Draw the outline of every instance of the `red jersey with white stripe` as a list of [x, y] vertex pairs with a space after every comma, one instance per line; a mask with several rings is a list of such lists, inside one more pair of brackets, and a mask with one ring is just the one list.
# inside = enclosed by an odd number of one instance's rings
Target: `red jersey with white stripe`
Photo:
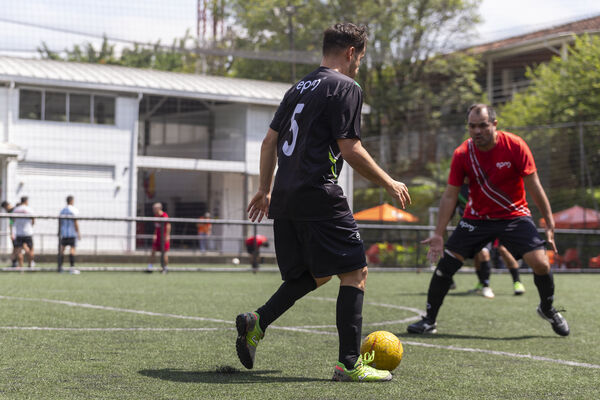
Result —
[[523, 177], [536, 172], [536, 168], [533, 156], [528, 146], [523, 139], [509, 132], [497, 131], [498, 141], [492, 149], [487, 151], [480, 151], [470, 138], [462, 143], [455, 151], [452, 159], [448, 184], [455, 186], [461, 186], [465, 178], [469, 178], [469, 199], [463, 217], [470, 219], [512, 219], [518, 217], [531, 215], [526, 199]]
[[[163, 223], [161, 222], [155, 222], [154, 224], [155, 228], [155, 232], [157, 240], [160, 243], [162, 235], [162, 231]], [[168, 214], [167, 213], [163, 211], [161, 215], [157, 216], [153, 216], [153, 217], [158, 218], [169, 218]], [[167, 222], [163, 224], [166, 226]]]

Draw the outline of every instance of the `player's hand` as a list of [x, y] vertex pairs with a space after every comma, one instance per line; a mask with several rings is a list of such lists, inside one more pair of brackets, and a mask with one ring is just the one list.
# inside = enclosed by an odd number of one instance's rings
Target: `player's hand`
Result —
[[558, 254], [558, 251], [555, 243], [554, 236], [554, 229], [552, 228], [546, 228], [546, 240], [549, 245], [550, 245], [552, 250], [557, 254]]
[[261, 191], [259, 190], [254, 196], [251, 200], [247, 208], [248, 218], [254, 223], [257, 219], [259, 223], [268, 213], [270, 201], [270, 193]]
[[437, 234], [433, 234], [432, 236], [422, 241], [421, 240], [421, 244], [429, 244], [430, 247], [427, 256], [428, 260], [432, 263], [436, 263], [443, 253], [443, 240], [442, 236]]
[[402, 209], [405, 209], [407, 205], [411, 204], [411, 199], [408, 190], [407, 186], [403, 183], [398, 181], [393, 181], [391, 185], [386, 188], [387, 192], [396, 200], [401, 204]]

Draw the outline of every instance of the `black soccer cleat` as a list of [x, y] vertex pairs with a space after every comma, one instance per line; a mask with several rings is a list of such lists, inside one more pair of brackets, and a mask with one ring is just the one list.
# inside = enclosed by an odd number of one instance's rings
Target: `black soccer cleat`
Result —
[[437, 332], [437, 324], [426, 317], [424, 315], [421, 320], [408, 326], [406, 330], [410, 333], [421, 334], [432, 334]]
[[565, 318], [553, 307], [544, 312], [538, 304], [537, 313], [544, 319], [550, 323], [553, 329], [558, 335], [565, 336], [569, 336], [570, 330], [568, 324]]

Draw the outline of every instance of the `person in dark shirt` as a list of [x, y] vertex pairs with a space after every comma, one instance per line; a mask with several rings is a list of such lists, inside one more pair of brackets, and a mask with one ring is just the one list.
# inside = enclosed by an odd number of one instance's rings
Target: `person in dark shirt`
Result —
[[[337, 181], [344, 162], [348, 162], [358, 173], [384, 188], [403, 208], [411, 202], [406, 185], [393, 179], [380, 168], [361, 145], [360, 128], [362, 101], [362, 89], [354, 80], [365, 52], [367, 35], [366, 28], [349, 23], [333, 25], [324, 32], [322, 65], [292, 86], [285, 95], [271, 123], [261, 148], [259, 189], [248, 205], [248, 216], [253, 222], [267, 216], [274, 220], [274, 238], [276, 255], [283, 283], [268, 301], [254, 312], [239, 314], [236, 319], [237, 334], [236, 349], [241, 362], [247, 368], [253, 368], [256, 348], [267, 327], [302, 297], [337, 275], [341, 281], [337, 301], [336, 318], [339, 340], [338, 362], [335, 366], [333, 379], [339, 381], [383, 381], [392, 379], [390, 372], [375, 369], [367, 364], [372, 361], [372, 354], [360, 355], [360, 346], [362, 323], [362, 307], [367, 274], [365, 251], [357, 226], [342, 190]], [[278, 167], [272, 191], [271, 186], [276, 162]]]

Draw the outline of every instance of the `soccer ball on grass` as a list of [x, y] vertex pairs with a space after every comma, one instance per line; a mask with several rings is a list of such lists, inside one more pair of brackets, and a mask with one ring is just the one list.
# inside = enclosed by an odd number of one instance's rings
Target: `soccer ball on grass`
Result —
[[399, 339], [393, 334], [387, 331], [377, 331], [368, 335], [364, 340], [361, 346], [360, 351], [361, 354], [369, 353], [373, 351], [375, 352], [374, 361], [369, 364], [375, 368], [391, 371], [395, 369], [400, 364], [403, 354], [403, 347]]

